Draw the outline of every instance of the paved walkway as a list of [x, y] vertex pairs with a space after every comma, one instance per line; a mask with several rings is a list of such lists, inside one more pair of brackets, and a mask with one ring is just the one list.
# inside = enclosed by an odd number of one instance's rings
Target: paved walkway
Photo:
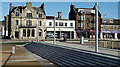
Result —
[[[54, 64], [50, 62], [45, 59], [44, 59], [39, 56], [38, 56], [35, 54], [29, 51], [22, 46], [15, 46], [16, 48], [15, 54], [12, 54], [7, 62], [5, 66], [7, 67], [11, 67], [12, 65], [12, 67], [21, 66], [22, 64], [22, 67], [27, 67], [25, 66], [30, 67], [35, 67], [33, 66], [38, 67], [49, 67], [47, 66], [52, 67], [56, 66]], [[7, 58], [8, 58], [8, 57], [7, 56]]]
[[107, 55], [101, 54], [84, 50], [78, 49], [74, 49], [72, 48], [59, 45], [55, 45], [46, 43], [42, 44], [44, 43], [41, 43], [32, 42], [28, 44], [24, 47], [27, 48], [29, 50], [30, 50], [34, 53], [35, 53], [40, 56], [50, 61], [56, 65], [56, 66], [61, 67], [72, 67], [70, 66], [75, 67], [119, 67], [119, 63], [120, 61], [117, 56], [116, 58], [107, 57], [105, 57], [109, 55]]
[[[85, 50], [91, 51], [95, 51], [95, 47], [94, 46], [90, 46], [79, 44], [71, 44], [69, 43], [56, 41], [56, 45], [58, 45], [62, 46], [75, 48]], [[99, 53], [102, 53], [115, 56], [119, 56], [119, 54], [120, 50], [115, 49], [103, 48], [99, 47], [98, 50]], [[53, 41], [47, 41], [42, 43], [51, 43], [52, 45]]]

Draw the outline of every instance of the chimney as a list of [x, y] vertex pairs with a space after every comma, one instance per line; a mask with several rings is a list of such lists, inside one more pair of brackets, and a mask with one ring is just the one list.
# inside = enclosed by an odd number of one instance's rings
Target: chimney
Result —
[[75, 8], [72, 2], [70, 7], [72, 11], [73, 10], [75, 9]]
[[42, 8], [45, 12], [45, 7], [44, 2], [41, 6], [41, 10]]
[[32, 2], [27, 2], [26, 5], [28, 8], [32, 7]]
[[61, 12], [58, 12], [58, 19], [62, 19], [61, 14]]
[[10, 11], [12, 11], [12, 2], [10, 2]]

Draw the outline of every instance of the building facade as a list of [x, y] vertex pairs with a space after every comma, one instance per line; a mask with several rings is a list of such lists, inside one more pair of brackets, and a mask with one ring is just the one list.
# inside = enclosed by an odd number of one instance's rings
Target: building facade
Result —
[[[72, 3], [70, 6], [69, 19], [71, 20], [75, 20], [75, 27], [77, 35], [77, 39], [78, 38], [82, 36], [84, 36], [86, 38], [95, 38], [95, 7], [91, 8], [76, 8]], [[99, 11], [98, 14], [98, 29], [100, 30], [101, 15]]]
[[100, 38], [103, 39], [103, 38], [106, 39], [116, 39], [120, 38], [120, 20], [119, 19], [107, 18], [102, 18], [101, 29], [101, 34]]
[[5, 27], [4, 29], [5, 25], [4, 27], [4, 21], [0, 21], [0, 38], [4, 38], [5, 32]]
[[[67, 35], [67, 38], [70, 39], [75, 39], [76, 37], [75, 38], [76, 33], [75, 28], [75, 21], [74, 20], [62, 19], [61, 16], [61, 12], [58, 12], [58, 18], [56, 18], [55, 23], [56, 39], [57, 38], [63, 38], [64, 35]], [[46, 38], [49, 38], [53, 37], [54, 33], [54, 16], [46, 16]]]
[[[36, 7], [32, 6], [32, 3], [31, 2], [27, 2], [26, 5], [27, 6], [12, 6], [12, 3], [10, 3], [10, 6], [9, 15], [5, 16], [6, 26], [5, 31], [6, 29], [6, 36], [7, 36], [12, 39], [37, 39], [39, 35], [39, 39], [45, 39], [45, 28], [46, 16], [44, 3], [40, 6], [42, 7]], [[7, 32], [8, 30], [8, 34]]]

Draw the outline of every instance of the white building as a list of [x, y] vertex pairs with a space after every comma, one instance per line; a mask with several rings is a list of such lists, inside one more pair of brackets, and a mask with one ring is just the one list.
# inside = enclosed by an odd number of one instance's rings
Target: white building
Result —
[[[67, 38], [71, 39], [75, 39], [76, 38], [75, 35], [76, 35], [75, 28], [75, 21], [74, 20], [62, 19], [61, 18], [61, 12], [58, 12], [58, 18], [56, 18], [55, 22], [56, 24], [55, 28], [56, 27], [55, 29], [56, 33], [56, 37], [59, 38], [63, 38], [63, 35], [66, 34], [67, 36]], [[46, 16], [47, 20], [46, 18], [46, 38], [48, 38], [53, 37], [54, 33], [54, 17], [52, 16]], [[59, 13], [60, 13], [60, 14], [59, 15]]]

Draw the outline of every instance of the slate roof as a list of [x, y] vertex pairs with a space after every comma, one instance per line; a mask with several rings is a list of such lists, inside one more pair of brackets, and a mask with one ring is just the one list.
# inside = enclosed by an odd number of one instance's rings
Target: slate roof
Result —
[[[20, 9], [20, 13], [22, 13], [22, 9], [23, 10], [27, 7], [25, 6], [12, 6], [12, 12], [14, 12], [14, 10], [18, 8], [19, 11]], [[45, 11], [43, 10], [39, 7], [32, 6], [33, 9], [38, 12], [43, 12], [45, 15]]]

